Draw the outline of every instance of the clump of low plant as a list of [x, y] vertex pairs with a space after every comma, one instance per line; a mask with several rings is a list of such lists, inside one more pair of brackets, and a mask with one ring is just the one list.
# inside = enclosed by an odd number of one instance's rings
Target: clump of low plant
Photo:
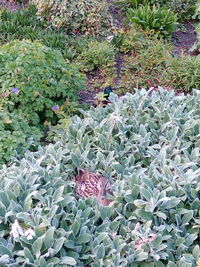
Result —
[[41, 131], [36, 126], [30, 126], [24, 118], [22, 114], [21, 115], [14, 112], [8, 112], [5, 108], [0, 111], [0, 165], [10, 162], [12, 157], [16, 157], [20, 158], [28, 148], [29, 150], [36, 149], [40, 143], [40, 139], [42, 135]]
[[100, 41], [102, 42], [96, 41], [91, 41], [85, 48], [78, 59], [80, 63], [81, 68], [85, 70], [86, 71], [91, 71], [95, 69], [96, 68], [104, 68], [113, 66], [114, 62], [115, 54], [115, 50], [113, 45], [106, 41]]
[[[4, 166], [0, 171], [0, 199], [1, 203], [0, 222], [1, 235], [0, 242], [0, 263], [2, 267], [11, 265], [56, 266], [60, 265], [101, 267], [106, 266], [114, 267], [119, 266], [195, 266], [200, 257], [199, 238], [199, 211], [200, 159], [199, 138], [200, 132], [199, 125], [200, 115], [199, 111], [200, 95], [196, 90], [192, 95], [185, 96], [182, 94], [176, 97], [174, 91], [167, 91], [159, 88], [157, 92], [138, 90], [134, 95], [126, 94], [122, 99], [113, 94], [110, 95], [111, 104], [104, 107], [83, 111], [83, 119], [77, 116], [71, 119], [71, 125], [58, 131], [55, 139], [56, 143], [41, 148], [35, 153], [27, 152], [23, 160], [18, 160], [9, 167]], [[74, 178], [76, 168], [87, 170], [108, 177], [112, 185], [113, 195], [113, 202], [108, 207], [99, 205], [94, 198], [81, 199], [76, 194]]]
[[13, 93], [9, 95], [9, 100], [12, 101], [13, 105], [9, 105], [9, 110], [13, 111], [16, 110], [23, 112], [30, 124], [35, 124], [42, 123], [46, 120], [52, 121], [56, 119], [54, 111], [54, 106], [62, 105], [65, 101], [66, 96], [71, 101], [76, 100], [76, 92], [80, 89], [85, 88], [85, 79], [84, 75], [80, 73], [76, 65], [67, 63], [60, 52], [44, 46], [37, 41], [33, 42], [26, 40], [21, 41], [17, 40], [16, 41], [12, 41], [0, 47], [0, 72], [1, 80], [0, 93], [11, 92]]
[[116, 2], [123, 7], [121, 8], [126, 11], [130, 8], [138, 8], [141, 6], [149, 5], [151, 6], [155, 5], [162, 8], [166, 8], [172, 11], [176, 14], [179, 21], [184, 21], [190, 19], [194, 16], [196, 8], [196, 3], [198, 3], [198, 1], [196, 0], [195, 1], [191, 0], [124, 0]]
[[134, 27], [130, 27], [129, 29], [119, 30], [112, 40], [112, 43], [118, 48], [120, 52], [125, 53], [138, 50], [142, 47], [145, 41], [145, 40], [148, 36], [147, 34], [142, 31], [139, 30]]
[[163, 74], [163, 79], [168, 83], [175, 88], [180, 89], [187, 91], [190, 91], [195, 88], [196, 89], [200, 89], [200, 56], [192, 57], [188, 55], [184, 55], [182, 54], [177, 60], [177, 58], [170, 55], [168, 57], [166, 63], [166, 69]]
[[109, 28], [112, 24], [112, 20], [111, 16], [108, 11], [108, 5], [105, 0], [101, 1], [95, 0], [81, 0], [83, 1], [76, 0], [72, 1], [64, 0], [57, 1], [49, 0], [32, 0], [31, 2], [36, 5], [37, 10], [37, 14], [41, 19], [45, 19], [47, 23], [57, 28], [64, 28], [69, 33], [77, 34], [96, 35], [105, 35], [109, 30]]
[[170, 35], [176, 28], [177, 17], [176, 16], [172, 11], [166, 8], [158, 6], [155, 5], [151, 6], [147, 4], [143, 6], [142, 5], [137, 8], [130, 8], [127, 13], [129, 20], [135, 25], [136, 25], [143, 30], [147, 31], [148, 32], [157, 33], [158, 35], [166, 37]]
[[[149, 88], [153, 86], [158, 86], [161, 84], [163, 72], [166, 67], [166, 56], [172, 49], [171, 45], [170, 45], [161, 39], [160, 40], [155, 37], [152, 37], [147, 35], [143, 35], [138, 38], [131, 39], [131, 43], [133, 47], [130, 51], [124, 58], [124, 62], [122, 70], [122, 77], [120, 86], [122, 91], [126, 91], [133, 92], [135, 88]], [[126, 43], [124, 42], [120, 48], [127, 49]]]

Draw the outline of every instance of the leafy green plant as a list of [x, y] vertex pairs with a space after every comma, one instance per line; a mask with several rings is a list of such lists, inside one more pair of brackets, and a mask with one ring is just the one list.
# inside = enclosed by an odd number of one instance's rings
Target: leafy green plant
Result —
[[167, 60], [166, 63], [166, 69], [164, 73], [163, 74], [163, 79], [168, 83], [175, 88], [190, 91], [195, 88], [195, 89], [199, 89], [200, 87], [200, 81], [199, 83], [200, 75], [200, 58], [199, 56], [195, 57], [193, 57], [186, 55], [181, 55], [178, 59], [169, 55]]
[[199, 19], [200, 15], [200, 1], [198, 0], [197, 0], [195, 6], [195, 10], [193, 18], [195, 19]]
[[1, 83], [0, 92], [13, 92], [9, 95], [9, 99], [15, 104], [9, 106], [9, 110], [20, 110], [31, 124], [35, 124], [49, 120], [53, 120], [54, 116], [53, 106], [60, 105], [64, 103], [66, 96], [71, 101], [76, 99], [76, 91], [85, 87], [85, 77], [79, 72], [77, 67], [73, 64], [66, 63], [60, 52], [41, 45], [38, 41], [33, 42], [26, 40], [22, 41], [16, 40], [17, 41], [12, 41], [0, 47], [0, 81]]
[[195, 12], [196, 6], [196, 2], [198, 1], [190, 0], [171, 0], [170, 2], [169, 0], [168, 6], [177, 16], [180, 21], [184, 21], [190, 19], [191, 19]]
[[140, 49], [143, 45], [145, 41], [148, 37], [144, 32], [140, 31], [133, 27], [129, 28], [131, 29], [124, 30], [120, 30], [114, 37], [112, 41], [113, 44], [118, 48], [120, 52], [125, 53], [131, 52], [132, 51], [136, 51]]
[[[199, 110], [200, 96], [199, 91], [194, 91], [193, 95], [183, 96], [160, 88], [157, 92], [143, 90], [137, 91], [134, 95], [128, 94], [120, 98], [112, 93], [110, 97], [111, 104], [103, 108], [92, 108], [88, 111], [83, 111], [84, 118], [74, 117], [70, 126], [66, 129], [59, 130], [55, 139], [56, 143], [41, 148], [35, 153], [27, 152], [23, 160], [18, 160], [9, 167], [4, 166], [0, 172], [0, 199], [1, 203], [0, 216], [0, 262], [2, 267], [26, 265], [56, 267], [60, 265], [85, 266], [109, 266], [113, 267], [120, 266], [188, 266], [195, 267], [200, 255], [200, 249], [198, 244], [199, 226], [199, 193], [200, 183], [199, 170], [200, 158], [199, 127], [200, 115]], [[94, 198], [78, 199], [75, 193], [75, 183], [72, 178], [76, 168], [83, 168], [109, 177], [113, 187], [113, 202], [111, 206], [105, 207], [98, 204]]]
[[152, 5], [157, 4], [162, 5], [160, 6], [167, 5], [165, 4], [169, 2], [172, 0], [121, 0], [123, 1], [118, 1], [117, 4], [123, 4], [125, 8], [126, 9], [130, 7], [133, 8], [139, 8], [137, 7], [142, 6], [148, 4]]
[[175, 14], [171, 11], [166, 8], [157, 6], [155, 5], [151, 6], [147, 4], [147, 5], [137, 7], [139, 8], [132, 9], [130, 8], [127, 13], [128, 17], [132, 23], [138, 26], [142, 29], [148, 32], [155, 32], [165, 37], [169, 35], [175, 30], [177, 18]]
[[194, 16], [196, 8], [196, 1], [198, 4], [198, 1], [188, 0], [124, 0], [116, 2], [121, 5], [122, 5], [123, 9], [127, 11], [128, 8], [137, 8], [141, 6], [149, 5], [152, 6], [154, 5], [170, 9], [172, 11], [177, 15], [178, 19], [178, 20], [183, 21], [190, 19]]
[[13, 13], [7, 10], [3, 10], [0, 15], [0, 39], [2, 44], [9, 41], [17, 39], [21, 40], [25, 39], [29, 39], [33, 41], [38, 40], [45, 45], [49, 47], [54, 49], [58, 49], [63, 55], [66, 59], [72, 60], [80, 54], [91, 39], [91, 37], [84, 37], [80, 36], [75, 38], [72, 36], [66, 35], [62, 30], [58, 30], [47, 28], [47, 25], [43, 21], [39, 20], [36, 14], [36, 8], [32, 4], [26, 9], [23, 8]]
[[97, 42], [99, 41], [91, 41], [85, 48], [78, 59], [80, 63], [81, 68], [82, 68], [87, 71], [91, 71], [97, 68], [113, 66], [114, 62], [115, 52], [114, 46], [106, 41]]
[[41, 131], [37, 127], [29, 126], [27, 122], [23, 117], [23, 116], [15, 113], [11, 113], [5, 110], [0, 110], [0, 166], [11, 161], [11, 157], [22, 157], [23, 153], [28, 149], [36, 149], [40, 142], [39, 142], [42, 135]]
[[65, 28], [68, 33], [78, 34], [95, 35], [105, 35], [108, 31], [112, 20], [110, 15], [108, 11], [108, 3], [104, 0], [100, 2], [97, 0], [84, 0], [80, 1], [78, 0], [72, 1], [62, 0], [58, 1], [48, 0], [32, 0], [31, 2], [36, 5], [37, 10], [37, 14], [41, 19], [45, 18], [48, 23], [57, 28]]

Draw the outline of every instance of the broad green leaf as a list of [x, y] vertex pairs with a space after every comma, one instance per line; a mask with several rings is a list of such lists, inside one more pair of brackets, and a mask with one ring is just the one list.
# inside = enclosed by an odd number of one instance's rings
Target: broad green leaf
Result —
[[48, 229], [44, 236], [44, 242], [46, 249], [48, 249], [53, 246], [54, 242], [54, 233], [55, 229], [54, 227], [50, 227], [52, 228]]
[[142, 220], [149, 221], [153, 219], [153, 214], [150, 212], [144, 211], [146, 210], [139, 209], [135, 211], [137, 212], [136, 213]]
[[32, 248], [33, 252], [37, 259], [38, 258], [39, 258], [41, 254], [41, 250], [43, 242], [43, 237], [44, 236], [40, 237], [35, 241], [34, 242], [32, 246]]
[[72, 224], [71, 229], [75, 237], [78, 233], [80, 228], [80, 224], [78, 220], [74, 220], [76, 221]]
[[97, 259], [103, 259], [105, 255], [105, 248], [103, 244], [99, 245], [101, 246], [98, 246], [96, 255]]
[[193, 211], [190, 211], [182, 217], [182, 224], [185, 224], [189, 222], [193, 217]]
[[64, 237], [59, 237], [61, 238], [56, 239], [53, 247], [54, 251], [54, 255], [56, 255], [61, 249], [64, 243], [65, 239]]
[[198, 260], [200, 257], [200, 249], [199, 245], [196, 245], [194, 248], [192, 253], [196, 260]]
[[77, 244], [83, 244], [88, 243], [91, 239], [91, 235], [87, 233], [79, 235], [76, 239]]
[[70, 154], [73, 164], [77, 167], [79, 167], [81, 164], [81, 160], [80, 159], [75, 153], [71, 152]]
[[66, 187], [62, 186], [60, 187], [55, 191], [53, 195], [54, 203], [57, 203], [63, 200], [64, 199], [63, 196], [64, 188]]
[[63, 257], [62, 257], [59, 263], [60, 264], [62, 265], [65, 264], [73, 266], [76, 266], [77, 263], [75, 259], [71, 257], [65, 256]]
[[27, 257], [32, 264], [34, 262], [34, 258], [29, 249], [25, 247], [24, 250], [24, 255], [26, 259]]

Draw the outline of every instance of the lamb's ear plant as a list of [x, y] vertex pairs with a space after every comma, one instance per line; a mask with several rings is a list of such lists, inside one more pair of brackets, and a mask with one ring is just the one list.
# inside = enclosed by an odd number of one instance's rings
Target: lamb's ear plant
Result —
[[[192, 95], [185, 96], [181, 95], [175, 96], [174, 92], [159, 88], [158, 92], [142, 90], [136, 91], [135, 95], [128, 94], [119, 99], [116, 95], [110, 94], [111, 103], [104, 108], [92, 108], [88, 111], [83, 111], [84, 118], [74, 117], [70, 126], [57, 131], [54, 144], [39, 148], [37, 152], [27, 152], [24, 159], [15, 161], [10, 167], [3, 166], [0, 172], [0, 235], [0, 258], [1, 266], [60, 266], [64, 265], [75, 266], [114, 266], [169, 266], [188, 266], [195, 267], [200, 256], [198, 237], [199, 233], [200, 148], [200, 115], [199, 111], [200, 95], [198, 91], [193, 91]], [[94, 198], [80, 199], [75, 195], [75, 183], [73, 179], [76, 167], [85, 169], [109, 177], [113, 187], [113, 201], [110, 207], [102, 207]]]

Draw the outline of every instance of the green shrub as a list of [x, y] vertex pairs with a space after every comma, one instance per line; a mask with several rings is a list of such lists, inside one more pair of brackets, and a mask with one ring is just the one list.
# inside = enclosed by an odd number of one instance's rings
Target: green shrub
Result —
[[176, 27], [176, 23], [177, 19], [175, 14], [171, 11], [166, 8], [157, 6], [155, 5], [151, 6], [149, 5], [145, 5], [143, 6], [139, 6], [138, 8], [134, 9], [129, 9], [127, 15], [128, 13], [128, 17], [132, 23], [138, 26], [142, 29], [148, 32], [158, 33], [159, 35], [166, 36], [170, 35], [175, 29]]
[[57, 30], [49, 28], [47, 28], [45, 23], [38, 19], [36, 15], [36, 8], [31, 5], [26, 9], [21, 9], [15, 12], [10, 12], [7, 10], [3, 10], [0, 15], [0, 39], [2, 44], [9, 41], [18, 39], [21, 40], [25, 39], [29, 39], [33, 41], [38, 40], [45, 45], [49, 47], [54, 49], [58, 49], [63, 55], [66, 59], [72, 60], [76, 57], [82, 52], [86, 45], [92, 38], [81, 36], [77, 37], [70, 36], [61, 30]]
[[8, 163], [11, 159], [11, 157], [22, 157], [23, 153], [28, 149], [35, 149], [39, 144], [40, 139], [42, 135], [39, 129], [33, 126], [29, 126], [27, 122], [23, 117], [24, 116], [14, 113], [10, 113], [5, 110], [0, 110], [0, 166], [5, 163]]
[[78, 59], [83, 69], [87, 71], [91, 71], [96, 68], [104, 67], [113, 66], [114, 62], [115, 52], [113, 45], [105, 41], [100, 42], [96, 41], [91, 41], [85, 48]]
[[38, 41], [33, 42], [25, 40], [23, 41], [16, 40], [4, 45], [0, 47], [0, 79], [1, 83], [0, 92], [5, 92], [17, 89], [19, 90], [9, 95], [9, 99], [14, 103], [14, 106], [9, 106], [9, 110], [20, 110], [26, 116], [29, 123], [34, 124], [48, 120], [52, 120], [55, 114], [52, 109], [53, 106], [58, 105], [62, 105], [65, 101], [66, 96], [70, 101], [76, 99], [76, 91], [85, 87], [85, 77], [79, 73], [77, 67], [73, 64], [66, 63], [60, 52], [41, 45]]
[[111, 25], [111, 16], [108, 11], [108, 5], [106, 0], [101, 1], [95, 0], [81, 0], [83, 1], [76, 0], [72, 1], [64, 0], [55, 1], [51, 0], [32, 0], [31, 2], [36, 5], [37, 9], [37, 14], [41, 19], [45, 18], [48, 23], [57, 28], [65, 28], [68, 33], [94, 35], [98, 34], [103, 35], [108, 32], [109, 28]]
[[195, 88], [196, 89], [200, 89], [200, 58], [199, 56], [195, 57], [193, 57], [186, 55], [181, 55], [178, 59], [175, 57], [169, 56], [167, 62], [166, 66], [166, 70], [163, 74], [163, 79], [169, 83], [174, 88], [190, 91]]
[[[161, 90], [152, 93], [141, 90], [134, 95], [128, 94], [121, 99], [114, 95], [110, 97], [112, 104], [98, 109], [91, 108], [88, 112], [84, 112], [84, 119], [75, 116], [70, 127], [58, 132], [57, 143], [41, 148], [35, 153], [26, 153], [25, 158], [9, 167], [4, 167], [0, 173], [0, 199], [1, 203], [0, 216], [1, 237], [0, 242], [0, 254], [1, 266], [20, 266], [24, 265], [41, 266], [57, 266], [65, 264], [75, 266], [108, 266], [112, 267], [121, 266], [196, 266], [196, 262], [200, 256], [199, 239], [199, 220], [200, 156], [199, 127], [200, 115], [199, 111], [200, 95], [197, 91], [187, 96], [181, 95], [175, 96], [174, 92]], [[113, 198], [115, 202], [109, 207], [99, 206], [94, 199], [78, 199], [74, 192], [75, 183], [72, 179], [76, 167], [93, 171], [110, 177], [113, 188]]]

